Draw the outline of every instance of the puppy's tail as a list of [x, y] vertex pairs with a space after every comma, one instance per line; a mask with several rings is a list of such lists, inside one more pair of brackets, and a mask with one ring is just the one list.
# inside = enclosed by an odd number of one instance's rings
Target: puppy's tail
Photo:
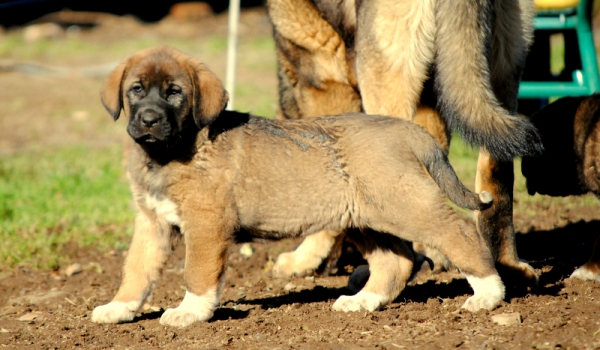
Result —
[[436, 140], [430, 134], [420, 127], [415, 126], [420, 129], [413, 133], [409, 136], [411, 147], [415, 155], [427, 170], [444, 194], [455, 204], [463, 208], [473, 210], [484, 210], [492, 206], [493, 198], [489, 192], [483, 191], [478, 194], [471, 191], [460, 181], [449, 161], [446, 154]]
[[516, 115], [518, 83], [524, 63], [529, 40], [531, 18], [527, 15], [529, 12], [523, 1], [465, 1], [441, 1], [436, 3], [436, 11], [437, 30], [436, 37], [435, 86], [439, 99], [439, 108], [450, 129], [458, 132], [464, 140], [473, 145], [482, 146], [498, 161], [508, 161], [518, 156], [537, 155], [543, 150], [540, 137], [535, 127], [528, 120]]

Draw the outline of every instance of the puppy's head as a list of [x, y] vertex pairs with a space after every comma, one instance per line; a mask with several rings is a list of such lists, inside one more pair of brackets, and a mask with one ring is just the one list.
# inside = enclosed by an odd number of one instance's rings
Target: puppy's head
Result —
[[141, 51], [125, 59], [109, 76], [101, 94], [103, 104], [115, 120], [119, 118], [122, 109], [129, 118], [128, 133], [135, 141], [144, 146], [166, 149], [178, 143], [188, 128], [202, 128], [212, 122], [226, 107], [228, 96], [218, 78], [200, 61], [168, 46], [160, 46]]

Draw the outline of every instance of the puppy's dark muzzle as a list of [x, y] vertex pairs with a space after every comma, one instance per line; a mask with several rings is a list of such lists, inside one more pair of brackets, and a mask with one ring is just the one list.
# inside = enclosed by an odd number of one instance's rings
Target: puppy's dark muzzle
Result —
[[168, 139], [172, 136], [173, 129], [168, 119], [167, 111], [161, 106], [155, 103], [143, 103], [142, 106], [135, 106], [133, 111], [134, 113], [132, 118], [128, 127], [129, 134], [137, 141], [147, 143], [149, 142], [164, 141]]
[[151, 128], [155, 126], [159, 121], [161, 118], [165, 118], [166, 117], [154, 109], [150, 108], [144, 108], [146, 109], [139, 111], [138, 121], [139, 119], [143, 127], [147, 128]]

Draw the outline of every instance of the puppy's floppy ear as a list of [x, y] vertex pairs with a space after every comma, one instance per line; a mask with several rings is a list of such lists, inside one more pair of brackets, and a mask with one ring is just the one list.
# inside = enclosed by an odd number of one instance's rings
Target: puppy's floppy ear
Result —
[[194, 59], [188, 60], [191, 70], [190, 74], [193, 82], [193, 107], [192, 111], [194, 120], [197, 126], [201, 128], [212, 123], [225, 108], [228, 101], [228, 94], [225, 90], [220, 80], [202, 63]]
[[128, 59], [118, 66], [110, 73], [101, 93], [101, 101], [106, 109], [116, 121], [119, 118], [121, 110], [123, 106], [122, 95], [122, 80], [129, 61]]

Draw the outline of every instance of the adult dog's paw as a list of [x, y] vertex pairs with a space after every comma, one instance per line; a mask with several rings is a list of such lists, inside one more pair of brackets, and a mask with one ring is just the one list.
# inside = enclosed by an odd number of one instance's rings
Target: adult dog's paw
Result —
[[128, 322], [133, 320], [136, 312], [139, 307], [139, 303], [135, 302], [122, 302], [114, 301], [107, 304], [97, 307], [93, 310], [91, 318], [92, 322], [99, 323], [115, 323]]
[[340, 296], [333, 305], [332, 308], [335, 311], [351, 312], [366, 311], [374, 311], [379, 309], [385, 302], [386, 298], [378, 294], [373, 293], [371, 292], [361, 291], [355, 295], [349, 296]]
[[354, 271], [351, 275], [348, 280], [347, 288], [350, 292], [355, 294], [359, 292], [363, 288], [367, 282], [370, 276], [370, 271], [368, 265], [359, 265]]
[[574, 271], [570, 277], [573, 278], [577, 278], [586, 281], [591, 281], [600, 282], [600, 275], [599, 273], [592, 270], [588, 268], [588, 266], [584, 265]]

